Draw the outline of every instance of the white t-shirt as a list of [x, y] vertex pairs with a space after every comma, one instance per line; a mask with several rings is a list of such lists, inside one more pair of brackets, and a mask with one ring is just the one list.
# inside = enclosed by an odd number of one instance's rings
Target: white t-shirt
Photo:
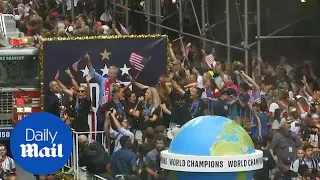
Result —
[[202, 76], [197, 76], [197, 87], [200, 88], [204, 88], [203, 80]]
[[13, 171], [16, 167], [15, 166], [14, 160], [11, 158], [7, 156], [6, 156], [3, 162], [2, 163], [2, 169], [7, 172], [12, 172], [12, 169]]
[[271, 103], [269, 107], [269, 111], [270, 113], [274, 113], [276, 109], [279, 109], [281, 107], [276, 103]]
[[300, 133], [301, 127], [300, 126], [296, 126], [296, 123], [301, 123], [297, 120], [294, 120], [291, 124], [291, 129], [290, 130], [295, 133], [299, 135], [300, 134], [302, 133]]

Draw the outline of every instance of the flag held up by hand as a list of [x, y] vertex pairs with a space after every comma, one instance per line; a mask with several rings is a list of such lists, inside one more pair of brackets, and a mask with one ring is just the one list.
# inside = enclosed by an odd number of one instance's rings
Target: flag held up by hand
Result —
[[214, 58], [213, 54], [210, 54], [206, 56], [205, 57], [206, 64], [207, 64], [209, 68], [214, 68], [216, 64], [215, 57]]
[[133, 68], [134, 69], [139, 72], [141, 72], [144, 68], [146, 64], [150, 59], [149, 57], [148, 59], [134, 52], [132, 53], [131, 54], [129, 60], [129, 61]]
[[79, 60], [72, 64], [72, 69], [73, 67], [74, 71], [78, 72], [78, 65], [81, 60], [80, 58]]

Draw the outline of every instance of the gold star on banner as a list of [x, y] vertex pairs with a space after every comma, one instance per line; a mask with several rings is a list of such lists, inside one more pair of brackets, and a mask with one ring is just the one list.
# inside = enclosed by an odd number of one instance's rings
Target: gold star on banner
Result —
[[103, 53], [100, 53], [101, 57], [102, 55], [102, 60], [106, 60], [105, 59], [109, 60], [109, 56], [112, 54], [109, 52], [107, 52], [106, 48]]

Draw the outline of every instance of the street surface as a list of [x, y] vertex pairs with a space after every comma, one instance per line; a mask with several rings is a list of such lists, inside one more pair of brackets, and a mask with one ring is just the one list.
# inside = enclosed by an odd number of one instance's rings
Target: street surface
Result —
[[35, 176], [34, 175], [29, 173], [25, 171], [20, 167], [18, 167], [20, 166], [16, 164], [16, 173], [18, 177], [18, 180], [35, 180]]

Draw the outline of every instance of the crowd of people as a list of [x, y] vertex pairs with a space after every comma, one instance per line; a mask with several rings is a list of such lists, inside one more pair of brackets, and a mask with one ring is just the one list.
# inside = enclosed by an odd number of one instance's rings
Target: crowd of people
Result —
[[[88, 168], [89, 172], [110, 179], [123, 177], [129, 179], [170, 179], [165, 171], [160, 168], [160, 152], [170, 145], [170, 141], [184, 124], [194, 118], [205, 115], [215, 115], [227, 117], [237, 122], [245, 128], [251, 136], [256, 148], [263, 150], [265, 158], [264, 168], [255, 173], [255, 179], [289, 179], [294, 178], [303, 179], [308, 177], [312, 179], [318, 178], [319, 138], [318, 132], [320, 107], [318, 87], [319, 85], [318, 78], [313, 74], [311, 61], [305, 61], [294, 68], [288, 64], [286, 57], [281, 57], [279, 66], [274, 66], [265, 62], [259, 57], [252, 60], [263, 69], [261, 77], [254, 72], [251, 77], [244, 73], [244, 65], [236, 61], [229, 67], [222, 62], [215, 62], [209, 70], [206, 62], [191, 66], [187, 66], [177, 58], [180, 52], [175, 50], [173, 43], [171, 51], [170, 73], [160, 76], [158, 84], [154, 87], [141, 84], [132, 77], [128, 76], [131, 83], [125, 87], [118, 79], [119, 68], [111, 66], [106, 78], [96, 73], [88, 53], [84, 58], [89, 69], [90, 75], [100, 85], [99, 108], [97, 112], [98, 130], [104, 131], [108, 142], [106, 147], [102, 146], [102, 136], [93, 142], [88, 139], [88, 134], [84, 134], [79, 137], [80, 150], [79, 163]], [[83, 86], [75, 86], [75, 90], [70, 90], [59, 81], [58, 74], [55, 80], [50, 83], [51, 89], [55, 94], [64, 92], [72, 97], [71, 114], [73, 118], [71, 125], [77, 131], [90, 133], [87, 117], [90, 112], [90, 88]], [[132, 91], [128, 86], [133, 84], [133, 88], [141, 91]], [[189, 57], [190, 62], [196, 63], [196, 59]], [[66, 70], [72, 80], [75, 78]], [[93, 150], [97, 153], [90, 154]]]
[[[50, 84], [51, 95], [46, 95], [45, 99], [55, 105], [46, 111], [56, 114], [66, 121], [75, 131], [88, 133], [81, 134], [78, 139], [80, 151], [79, 158], [79, 166], [85, 166], [91, 176], [96, 174], [107, 179], [132, 179], [153, 180], [170, 179], [165, 171], [160, 168], [160, 152], [170, 145], [170, 141], [184, 124], [194, 118], [205, 115], [215, 115], [227, 117], [235, 121], [245, 128], [251, 136], [256, 148], [264, 151], [264, 168], [255, 172], [254, 180], [274, 179], [279, 180], [293, 179], [318, 179], [318, 173], [320, 153], [319, 147], [320, 109], [320, 81], [313, 71], [312, 61], [306, 60], [296, 63], [292, 62], [285, 57], [280, 58], [279, 64], [275, 65], [269, 64], [260, 57], [253, 57], [252, 63], [253, 74], [246, 74], [244, 65], [239, 62], [228, 64], [214, 60], [210, 62], [205, 59], [211, 54], [193, 44], [185, 48], [184, 44], [191, 43], [178, 41], [172, 42], [170, 52], [170, 72], [159, 77], [159, 83], [154, 87], [137, 82], [134, 77], [128, 76], [133, 89], [123, 85], [117, 78], [120, 70], [114, 66], [109, 67], [108, 76], [104, 77], [96, 73], [88, 53], [84, 58], [91, 74], [87, 78], [87, 86], [79, 85], [70, 71], [66, 70], [73, 83], [73, 88], [68, 88], [59, 79], [59, 73]], [[12, 0], [0, 1], [1, 13], [14, 13], [17, 17], [17, 28], [27, 36], [32, 36], [37, 38], [48, 37], [62, 37], [119, 34], [118, 35], [129, 33], [121, 24], [113, 20], [110, 14], [105, 14], [99, 19], [94, 19], [94, 2], [83, 0], [76, 1], [75, 11], [77, 16], [74, 21], [67, 15], [61, 16], [61, 1], [21, 1]], [[99, 106], [97, 113], [98, 131], [105, 131], [104, 135], [98, 134], [95, 142], [89, 138], [91, 133], [88, 122], [88, 116], [91, 111], [90, 86], [89, 82], [92, 78], [100, 85]], [[13, 177], [15, 169], [13, 160], [6, 156], [3, 156], [2, 169], [11, 172], [8, 177]], [[63, 94], [68, 97], [62, 114], [61, 103]], [[51, 179], [53, 175], [39, 176], [38, 179]], [[67, 14], [71, 11], [70, 7], [67, 3]]]

